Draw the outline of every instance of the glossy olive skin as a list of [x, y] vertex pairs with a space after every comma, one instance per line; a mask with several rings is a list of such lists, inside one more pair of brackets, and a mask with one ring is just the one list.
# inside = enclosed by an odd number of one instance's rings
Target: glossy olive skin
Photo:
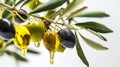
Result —
[[2, 19], [0, 19], [0, 37], [1, 37], [6, 40], [13, 38], [14, 38], [15, 34], [15, 29], [13, 24], [8, 20], [4, 18]]
[[57, 50], [60, 44], [59, 38], [57, 33], [53, 31], [49, 30], [48, 31], [44, 33], [44, 35], [43, 42], [46, 48], [51, 52], [53, 52]]
[[62, 45], [67, 48], [73, 48], [75, 45], [75, 37], [72, 31], [66, 28], [62, 29], [58, 32], [58, 34], [59, 35]]
[[[18, 14], [20, 15], [18, 16], [17, 15], [15, 16], [15, 21], [16, 21], [16, 23], [23, 23], [24, 21], [25, 20], [28, 18], [25, 10], [22, 9], [18, 11]], [[20, 17], [22, 17], [24, 20], [23, 20]], [[21, 16], [19, 17], [19, 16]]]

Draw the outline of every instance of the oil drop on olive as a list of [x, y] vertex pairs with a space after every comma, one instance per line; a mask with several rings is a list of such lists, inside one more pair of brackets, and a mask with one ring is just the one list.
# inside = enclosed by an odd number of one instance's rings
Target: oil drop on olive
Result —
[[16, 32], [14, 40], [15, 45], [20, 49], [21, 49], [22, 53], [22, 56], [25, 56], [30, 42], [30, 33], [27, 28], [21, 25], [15, 25]]
[[59, 38], [56, 32], [49, 30], [46, 32], [45, 32], [43, 40], [43, 42], [45, 46], [48, 50], [50, 54], [50, 63], [53, 64], [54, 62], [54, 56], [55, 50], [56, 52], [59, 47], [60, 43], [60, 42]]

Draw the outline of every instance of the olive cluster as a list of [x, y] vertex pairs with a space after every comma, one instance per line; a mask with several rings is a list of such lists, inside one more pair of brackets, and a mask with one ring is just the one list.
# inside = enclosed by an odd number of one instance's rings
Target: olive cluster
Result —
[[[75, 37], [72, 31], [67, 28], [64, 28], [60, 30], [58, 30], [58, 32], [53, 31], [52, 29], [48, 29], [48, 26], [46, 26], [45, 22], [41, 21], [43, 20], [37, 19], [38, 20], [33, 19], [27, 20], [28, 18], [28, 16], [26, 16], [26, 11], [22, 10], [21, 10], [19, 11], [18, 12], [18, 16], [17, 14], [14, 18], [16, 22], [17, 23], [13, 23], [8, 20], [9, 19], [4, 18], [0, 19], [0, 36], [1, 38], [6, 40], [13, 39], [14, 42], [17, 47], [22, 50], [22, 56], [25, 56], [29, 45], [30, 43], [31, 42], [40, 43], [41, 40], [43, 40], [43, 43], [46, 48], [47, 48], [50, 53], [50, 62], [52, 65], [54, 57], [54, 52], [55, 52], [60, 48], [58, 47], [63, 46], [65, 48], [73, 48], [75, 45]], [[36, 44], [36, 46], [41, 46], [38, 44]]]

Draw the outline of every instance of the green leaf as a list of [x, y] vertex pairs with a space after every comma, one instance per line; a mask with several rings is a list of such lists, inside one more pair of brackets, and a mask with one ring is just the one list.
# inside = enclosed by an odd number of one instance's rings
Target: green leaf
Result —
[[103, 12], [85, 12], [87, 13], [82, 13], [76, 16], [77, 17], [97, 17], [98, 18], [109, 17], [109, 15], [107, 13]]
[[40, 12], [49, 10], [54, 9], [60, 6], [67, 1], [65, 0], [51, 0], [46, 3], [42, 4], [38, 6], [29, 13], [29, 14], [38, 13]]
[[50, 17], [50, 19], [54, 20], [53, 19], [58, 15], [62, 15], [60, 14], [63, 13], [64, 9], [62, 7], [61, 9], [53, 13]]
[[[3, 18], [7, 18], [12, 15], [11, 14], [9, 11], [5, 10], [3, 10], [2, 18], [3, 16]], [[8, 6], [12, 6], [14, 4], [14, 0], [5, 0], [5, 4], [10, 5]]]
[[89, 67], [89, 64], [87, 60], [81, 47], [79, 41], [76, 31], [75, 33], [76, 43], [76, 47], [77, 53], [79, 57], [86, 66], [87, 64], [87, 67]]
[[41, 54], [39, 52], [31, 49], [28, 49], [27, 52], [33, 54]]
[[15, 2], [15, 6], [16, 6], [23, 2], [25, 0], [19, 0], [16, 4]]
[[5, 51], [6, 53], [7, 54], [15, 58], [16, 60], [24, 62], [27, 62], [27, 59], [23, 57], [20, 57], [22, 56], [12, 51], [5, 50], [7, 51]]
[[108, 28], [104, 25], [99, 23], [90, 21], [90, 22], [77, 23], [75, 25], [79, 26], [83, 26], [84, 27], [95, 31], [101, 33], [109, 33], [114, 32], [112, 30]]
[[32, 10], [37, 7], [40, 3], [39, 0], [32, 0], [26, 5]]
[[4, 10], [2, 16], [4, 18], [8, 18], [12, 16], [10, 12], [6, 10]]
[[92, 30], [88, 29], [87, 28], [88, 31], [100, 38], [101, 40], [106, 41], [108, 40], [105, 38], [105, 37], [98, 33]]
[[75, 10], [76, 10], [76, 8], [85, 0], [73, 0], [66, 8], [63, 13], [60, 17], [61, 18], [69, 14]]
[[14, 4], [14, 0], [5, 0], [5, 4], [12, 6]]
[[25, 5], [31, 1], [32, 0], [28, 0], [24, 1], [24, 3], [19, 7], [21, 8]]
[[5, 50], [0, 50], [0, 56], [3, 56], [5, 52]]
[[66, 47], [63, 47], [60, 43], [60, 45], [57, 51], [60, 52], [64, 52], [65, 48]]
[[97, 50], [108, 50], [108, 48], [101, 45], [101, 44], [89, 39], [85, 37], [79, 33], [83, 40], [91, 47]]
[[84, 11], [86, 8], [87, 10], [87, 6], [83, 7], [71, 13], [67, 18], [68, 19], [72, 18]]

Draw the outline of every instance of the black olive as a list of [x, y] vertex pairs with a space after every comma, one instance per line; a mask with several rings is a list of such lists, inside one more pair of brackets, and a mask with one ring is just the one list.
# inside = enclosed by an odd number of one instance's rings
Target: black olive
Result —
[[0, 19], [0, 37], [6, 40], [13, 38], [15, 35], [15, 29], [13, 24], [7, 19], [3, 18], [4, 19]]
[[[25, 10], [21, 9], [18, 11], [19, 16], [17, 15], [15, 16], [15, 20], [17, 23], [23, 23], [24, 22], [24, 20], [26, 20], [28, 17], [27, 17], [27, 14]], [[20, 17], [22, 17], [22, 19]], [[21, 16], [19, 17], [19, 16]], [[23, 19], [25, 19], [23, 20]]]
[[73, 48], [75, 45], [75, 37], [72, 31], [66, 28], [62, 29], [58, 32], [58, 34], [59, 36], [62, 44], [63, 46], [69, 48]]

